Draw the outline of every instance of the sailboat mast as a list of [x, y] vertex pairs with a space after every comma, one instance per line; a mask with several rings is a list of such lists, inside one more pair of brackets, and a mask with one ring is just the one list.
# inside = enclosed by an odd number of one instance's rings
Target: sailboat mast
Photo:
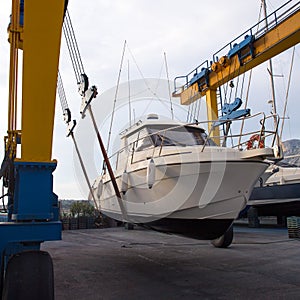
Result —
[[[271, 102], [272, 108], [272, 112], [275, 116], [277, 113], [275, 95], [275, 86], [273, 72], [273, 68], [272, 59], [269, 59], [268, 64], [269, 62], [269, 66], [268, 68], [270, 75], [271, 86], [272, 96]], [[268, 30], [267, 10], [266, 2], [265, 0], [262, 0], [262, 2], [264, 13], [265, 22], [266, 30]], [[277, 127], [277, 119], [275, 118], [274, 117], [275, 127]]]

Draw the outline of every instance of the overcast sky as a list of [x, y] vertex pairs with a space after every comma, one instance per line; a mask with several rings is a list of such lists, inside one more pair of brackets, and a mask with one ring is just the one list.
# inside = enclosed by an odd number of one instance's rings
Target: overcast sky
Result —
[[[127, 40], [128, 47], [125, 54], [125, 64], [130, 63], [130, 80], [141, 79], [140, 70], [145, 78], [166, 78], [166, 73], [162, 72], [164, 58], [163, 53], [167, 55], [169, 74], [171, 80], [180, 75], [185, 75], [203, 61], [212, 59], [212, 54], [253, 25], [258, 21], [261, 1], [257, 0], [242, 1], [238, 0], [221, 0], [209, 1], [189, 0], [183, 1], [171, 0], [113, 0], [87, 0], [83, 1], [69, 0], [69, 9], [85, 70], [90, 79], [90, 83], [97, 85], [99, 92], [103, 93], [116, 85], [124, 41]], [[54, 137], [53, 155], [58, 161], [58, 167], [54, 174], [55, 182], [55, 191], [61, 199], [77, 199], [86, 198], [86, 189], [82, 187], [75, 175], [74, 158], [72, 140], [65, 138], [66, 129], [62, 117], [58, 99]], [[10, 13], [11, 1], [1, 1], [0, 18], [0, 87], [1, 105], [0, 136], [4, 136], [7, 129], [8, 72], [9, 56], [9, 48], [6, 31]], [[288, 107], [288, 118], [284, 131], [283, 140], [294, 138], [300, 138], [299, 129], [300, 123], [298, 114], [299, 110], [299, 88], [296, 83], [299, 77], [299, 70], [300, 50], [296, 47], [295, 63]], [[269, 112], [271, 107], [266, 103], [272, 97], [266, 63], [254, 69], [250, 95], [252, 111], [265, 110]], [[60, 65], [60, 69], [69, 103], [74, 116], [79, 120], [79, 109], [81, 100], [77, 92], [75, 78], [63, 38]], [[274, 74], [279, 76], [275, 78], [278, 110], [282, 113], [286, 90], [291, 54], [291, 49], [273, 59]], [[267, 11], [271, 12], [287, 1], [267, 0]], [[121, 83], [127, 80], [127, 71], [123, 71], [121, 78]]]

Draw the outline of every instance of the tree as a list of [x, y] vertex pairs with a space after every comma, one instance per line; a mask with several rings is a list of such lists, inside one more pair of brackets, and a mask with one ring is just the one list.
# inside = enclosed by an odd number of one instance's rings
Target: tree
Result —
[[73, 217], [85, 216], [89, 216], [94, 215], [95, 211], [95, 209], [93, 205], [90, 202], [86, 201], [74, 201], [70, 207], [70, 211]]

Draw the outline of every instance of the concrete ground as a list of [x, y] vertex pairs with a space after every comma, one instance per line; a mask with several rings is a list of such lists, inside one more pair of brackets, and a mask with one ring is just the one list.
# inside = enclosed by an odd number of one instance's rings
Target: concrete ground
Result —
[[234, 228], [235, 234], [234, 241], [230, 248], [226, 249], [215, 248], [207, 241], [201, 241], [139, 229], [129, 231], [122, 228], [100, 229], [67, 231], [63, 232], [63, 241], [47, 242], [43, 244], [43, 249], [49, 252], [53, 258], [55, 271], [55, 290], [56, 300], [105, 299], [300, 299], [300, 240], [288, 239], [287, 229], [271, 228], [264, 228], [252, 229], [239, 225]]

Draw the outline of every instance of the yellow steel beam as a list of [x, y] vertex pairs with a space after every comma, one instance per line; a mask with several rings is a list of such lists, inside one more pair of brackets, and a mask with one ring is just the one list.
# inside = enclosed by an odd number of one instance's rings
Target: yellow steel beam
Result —
[[220, 86], [231, 80], [241, 74], [257, 66], [300, 42], [300, 10], [298, 10], [284, 20], [272, 29], [268, 31], [253, 42], [254, 50], [254, 57], [249, 56], [243, 61], [243, 65], [240, 64], [237, 53], [230, 59], [223, 57], [223, 63], [217, 63], [215, 70], [209, 73], [209, 88], [202, 91], [199, 91], [197, 82], [195, 83], [180, 92], [181, 104], [187, 105], [207, 94], [208, 89], [216, 90]]
[[20, 4], [19, 0], [12, 0], [12, 11], [11, 22], [8, 28], [10, 45], [10, 63], [9, 86], [9, 91], [8, 114], [8, 131], [12, 132], [12, 131], [16, 130], [17, 112], [17, 89], [18, 67], [18, 46], [20, 35], [22, 30], [19, 24], [20, 12]]
[[[209, 89], [206, 94], [207, 112], [207, 116], [208, 120], [217, 120], [218, 118], [217, 96], [217, 91], [212, 89]], [[213, 138], [214, 142], [218, 145], [220, 144], [220, 140], [219, 135], [220, 137], [219, 127], [212, 127], [213, 124], [210, 121], [208, 124], [208, 131]]]
[[23, 78], [22, 101], [22, 130], [21, 153], [21, 161], [28, 161], [44, 162], [51, 161], [52, 151], [52, 143], [56, 93], [56, 88], [58, 68], [62, 27], [64, 10], [64, 0], [53, 0], [45, 2], [38, 0], [26, 0], [24, 10], [23, 55]]

